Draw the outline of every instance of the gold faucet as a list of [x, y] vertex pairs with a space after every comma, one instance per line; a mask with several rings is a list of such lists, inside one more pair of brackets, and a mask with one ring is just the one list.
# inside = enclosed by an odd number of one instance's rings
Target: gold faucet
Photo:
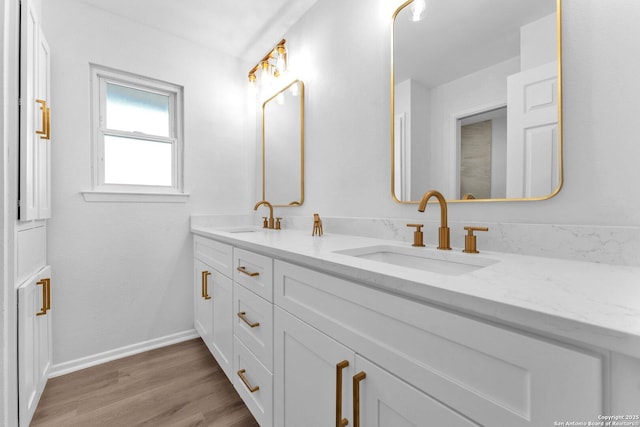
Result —
[[423, 196], [418, 209], [419, 212], [424, 212], [428, 202], [431, 197], [436, 197], [440, 205], [441, 215], [441, 224], [439, 228], [439, 244], [437, 249], [444, 250], [451, 250], [450, 243], [450, 230], [447, 223], [447, 204], [442, 194], [435, 190], [428, 190]]
[[273, 207], [271, 203], [265, 200], [264, 200], [257, 202], [254, 207], [254, 211], [256, 211], [257, 210], [259, 206], [264, 205], [268, 207], [270, 212], [270, 215], [268, 219], [268, 225], [265, 220], [263, 227], [264, 228], [274, 229], [274, 224]]

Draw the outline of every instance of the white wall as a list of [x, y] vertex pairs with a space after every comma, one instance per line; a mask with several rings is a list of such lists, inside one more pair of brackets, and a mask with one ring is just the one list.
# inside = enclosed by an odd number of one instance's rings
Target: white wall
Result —
[[521, 27], [520, 36], [520, 47], [521, 71], [525, 71], [556, 60], [557, 53], [557, 37], [555, 36], [557, 32], [557, 14], [553, 13], [545, 17], [530, 23]]
[[[54, 368], [72, 368], [80, 359], [193, 329], [192, 254], [188, 215], [247, 212], [252, 201], [253, 124], [247, 118], [244, 90], [247, 66], [225, 55], [140, 25], [72, 0], [44, 1], [44, 29], [52, 51], [53, 218], [50, 222], [48, 256], [56, 278], [52, 287], [54, 359]], [[89, 62], [123, 70], [184, 86], [185, 191], [191, 195], [187, 203], [86, 203], [79, 192], [91, 189], [91, 152]]]
[[[636, 116], [640, 108], [640, 57], [633, 55], [640, 41], [637, 24], [640, 20], [640, 2], [628, 0], [615, 2], [572, 0], [563, 0], [564, 132], [565, 179], [562, 191], [551, 200], [534, 202], [460, 203], [450, 205], [449, 214], [452, 220], [553, 224], [640, 226], [640, 199], [637, 195], [640, 170], [636, 165], [640, 152], [640, 144], [636, 143]], [[309, 215], [318, 211], [321, 215], [433, 219], [434, 213], [418, 214], [415, 205], [398, 205], [390, 198], [389, 52], [390, 19], [382, 19], [379, 12], [389, 1], [354, 0], [349, 2], [337, 0], [320, 1], [286, 34], [292, 58], [306, 51], [318, 71], [302, 79], [308, 80], [307, 155], [306, 200], [304, 206], [280, 213], [284, 215]]]
[[431, 187], [421, 187], [422, 194], [431, 188], [439, 189], [447, 199], [455, 199], [459, 198], [458, 170], [453, 166], [460, 164], [455, 147], [457, 136], [455, 131], [456, 119], [465, 117], [505, 106], [507, 102], [507, 76], [519, 72], [519, 58], [516, 57], [436, 87], [431, 90], [431, 148], [428, 167], [431, 171], [430, 180], [427, 184]]

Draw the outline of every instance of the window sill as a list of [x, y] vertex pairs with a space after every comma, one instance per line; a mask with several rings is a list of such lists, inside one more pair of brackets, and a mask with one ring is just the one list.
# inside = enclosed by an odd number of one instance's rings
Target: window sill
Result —
[[104, 191], [86, 191], [81, 192], [86, 202], [121, 202], [156, 203], [186, 203], [190, 195], [187, 193], [154, 193], [132, 192]]

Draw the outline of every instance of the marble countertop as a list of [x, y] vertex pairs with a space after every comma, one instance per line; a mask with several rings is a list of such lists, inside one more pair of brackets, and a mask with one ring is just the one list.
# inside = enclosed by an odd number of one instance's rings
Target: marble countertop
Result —
[[247, 228], [221, 228], [192, 224], [191, 232], [278, 259], [323, 271], [392, 293], [522, 329], [579, 345], [584, 344], [640, 358], [640, 268], [483, 251], [479, 255], [462, 253], [460, 248], [453, 248], [456, 257], [467, 257], [472, 263], [475, 257], [497, 262], [479, 269], [458, 275], [440, 274], [347, 255], [335, 252], [357, 248], [385, 245], [443, 254], [434, 247], [412, 248], [410, 243], [328, 233], [320, 237], [298, 230], [265, 230], [256, 228], [251, 232], [233, 232]]

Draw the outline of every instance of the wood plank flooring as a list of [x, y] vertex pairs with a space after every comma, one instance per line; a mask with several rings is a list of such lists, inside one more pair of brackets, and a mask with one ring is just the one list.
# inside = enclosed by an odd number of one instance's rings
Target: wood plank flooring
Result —
[[100, 426], [117, 427], [140, 426], [177, 426], [253, 427], [258, 425], [213, 357], [200, 339], [196, 339], [121, 359], [49, 380], [30, 426]]

